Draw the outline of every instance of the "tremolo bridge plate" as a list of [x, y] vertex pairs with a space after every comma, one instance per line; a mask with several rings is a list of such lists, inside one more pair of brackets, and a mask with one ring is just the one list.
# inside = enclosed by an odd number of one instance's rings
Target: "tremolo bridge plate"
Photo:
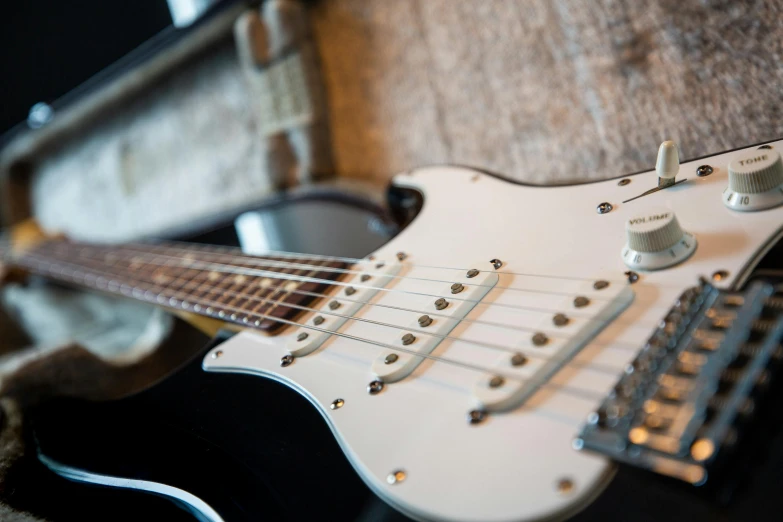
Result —
[[701, 285], [685, 291], [597, 411], [590, 415], [574, 446], [599, 452], [612, 458], [699, 485], [707, 480], [708, 471], [719, 457], [736, 444], [739, 428], [752, 414], [755, 400], [765, 391], [772, 368], [778, 363], [783, 332], [783, 309], [779, 298], [772, 298], [773, 286], [756, 282], [743, 292], [722, 292], [703, 281]]

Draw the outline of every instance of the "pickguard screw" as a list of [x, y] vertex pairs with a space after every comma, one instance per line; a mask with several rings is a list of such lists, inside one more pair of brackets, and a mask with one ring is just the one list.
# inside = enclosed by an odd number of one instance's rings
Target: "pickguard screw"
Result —
[[613, 208], [613, 207], [610, 203], [606, 202], [602, 202], [596, 207], [596, 211], [600, 214], [605, 214], [610, 212]]
[[609, 282], [604, 280], [599, 280], [595, 282], [594, 281], [593, 288], [596, 290], [600, 290], [605, 288], [609, 286]]
[[400, 261], [402, 261], [406, 259], [408, 255], [401, 251], [396, 254], [397, 259]]
[[368, 281], [371, 277], [369, 274], [363, 274], [360, 279], [363, 283], [364, 282]]
[[696, 168], [696, 175], [699, 177], [704, 177], [708, 176], [713, 173], [714, 169], [709, 165], [702, 165]]
[[525, 365], [527, 363], [527, 359], [523, 354], [519, 353], [515, 353], [511, 358], [511, 364], [516, 367]]
[[637, 282], [639, 279], [639, 274], [635, 272], [631, 271], [627, 271], [623, 274], [627, 277], [628, 282], [632, 284]]
[[309, 334], [305, 332], [302, 332], [298, 334], [297, 339], [298, 342], [301, 342], [305, 340], [309, 337]]
[[294, 362], [294, 358], [291, 354], [287, 354], [280, 359], [280, 365], [281, 367], [285, 367], [289, 366]]
[[532, 337], [532, 341], [535, 346], [542, 346], [548, 343], [548, 337], [543, 333], [540, 332], [535, 334]]
[[564, 479], [559, 480], [557, 484], [557, 489], [559, 493], [563, 494], [567, 494], [571, 492], [574, 488], [574, 484], [572, 480], [567, 478], [562, 478]]
[[314, 316], [313, 323], [316, 325], [321, 325], [326, 320], [321, 316], [316, 316], [315, 318]]
[[330, 310], [335, 310], [339, 308], [341, 306], [339, 302], [333, 300], [328, 305]]
[[460, 283], [455, 283], [451, 285], [451, 293], [454, 294], [460, 293], [464, 288], [464, 286]]
[[774, 148], [770, 145], [761, 145], [763, 146], [759, 146], [758, 149], [770, 149]]
[[553, 323], [557, 326], [564, 326], [568, 324], [569, 320], [567, 316], [561, 313], [557, 313], [553, 318]]
[[712, 274], [712, 279], [717, 282], [721, 281], [725, 279], [729, 276], [729, 272], [725, 270], [718, 270]]
[[501, 387], [504, 383], [504, 379], [500, 376], [493, 376], [489, 381], [489, 386], [492, 388], [497, 388]]
[[440, 298], [435, 301], [434, 305], [437, 310], [441, 310], [445, 309], [448, 305], [448, 301], [443, 298]]
[[496, 258], [491, 260], [490, 261], [490, 262], [496, 270], [501, 268], [503, 264], [502, 261]]
[[402, 339], [402, 344], [406, 346], [411, 344], [417, 339], [414, 335], [410, 333], [407, 333], [402, 336], [401, 341]]
[[425, 315], [420, 316], [418, 319], [418, 323], [420, 327], [426, 327], [430, 325], [433, 321], [431, 317], [425, 314]]
[[471, 269], [467, 271], [466, 275], [468, 278], [472, 278], [478, 275], [479, 274], [479, 270], [475, 269]]
[[399, 358], [400, 357], [396, 354], [392, 353], [385, 356], [384, 363], [388, 365], [388, 364], [392, 364], [396, 362]]
[[345, 403], [343, 399], [339, 398], [337, 399], [336, 399], [331, 403], [330, 408], [333, 410], [340, 409], [344, 404]]
[[223, 351], [222, 350], [218, 350], [212, 353], [212, 358], [215, 359], [216, 359], [222, 356], [223, 355]]
[[369, 394], [374, 395], [378, 394], [383, 390], [384, 386], [383, 382], [378, 380], [374, 380], [368, 384], [367, 390]]
[[350, 287], [350, 286], [345, 288], [345, 294], [349, 296], [350, 296], [356, 293], [356, 289], [354, 287]]
[[617, 182], [618, 186], [625, 186], [631, 183], [631, 179], [628, 178], [624, 178]]
[[467, 417], [469, 424], [479, 424], [485, 420], [487, 416], [487, 414], [484, 410], [480, 410], [476, 409], [477, 410], [472, 410], [468, 413]]
[[406, 478], [406, 472], [402, 470], [395, 470], [387, 476], [387, 483], [391, 485], [397, 484], [403, 482]]
[[583, 296], [578, 296], [574, 299], [573, 303], [575, 307], [579, 308], [587, 306], [590, 302], [588, 298]]

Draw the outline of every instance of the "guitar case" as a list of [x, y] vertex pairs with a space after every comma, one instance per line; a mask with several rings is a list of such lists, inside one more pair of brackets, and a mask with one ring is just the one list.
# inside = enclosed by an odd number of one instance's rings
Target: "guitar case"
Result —
[[[769, 74], [781, 70], [779, 3], [705, 2], [690, 7], [678, 2], [631, 5], [616, 0], [582, 6], [559, 0], [522, 7], [514, 1], [487, 7], [444, 0], [401, 2], [341, 0], [321, 2], [225, 0], [189, 27], [166, 32], [66, 98], [49, 104], [55, 117], [25, 123], [0, 141], [3, 224], [11, 225], [33, 216], [48, 230], [84, 240], [117, 241], [153, 236], [223, 244], [239, 243], [233, 219], [244, 212], [271, 212], [277, 228], [288, 208], [293, 216], [307, 216], [304, 201], [328, 202], [356, 213], [381, 241], [415, 214], [415, 197], [392, 191], [393, 206], [385, 204], [383, 187], [391, 173], [433, 162], [475, 164], [527, 183], [561, 183], [611, 177], [652, 167], [657, 142], [670, 137], [681, 142], [684, 157], [695, 157], [750, 142], [778, 138], [783, 132], [778, 109], [779, 87]], [[146, 494], [80, 485], [54, 474], [38, 456], [99, 473], [137, 476], [178, 483], [226, 511], [229, 520], [406, 520], [372, 495], [352, 470], [322, 419], [299, 395], [277, 384], [248, 376], [203, 375], [199, 359], [215, 342], [160, 312], [31, 280], [5, 287], [0, 322], [0, 520], [137, 520], [154, 515], [167, 520], [191, 520], [194, 515], [165, 499]], [[577, 519], [684, 520], [778, 518], [783, 448], [774, 414], [733, 480], [714, 491], [700, 492], [622, 466], [608, 490]], [[359, 250], [340, 254], [361, 256], [372, 246], [345, 242]], [[715, 96], [727, 102], [716, 111]]]

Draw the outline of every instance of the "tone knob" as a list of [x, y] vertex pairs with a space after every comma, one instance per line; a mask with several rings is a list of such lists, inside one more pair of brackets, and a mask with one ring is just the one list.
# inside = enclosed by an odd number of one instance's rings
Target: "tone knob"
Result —
[[752, 211], [766, 209], [783, 204], [783, 162], [778, 151], [771, 149], [757, 149], [731, 162], [728, 167], [729, 183], [723, 194], [724, 204], [731, 209], [741, 211]]
[[667, 209], [653, 210], [636, 215], [628, 219], [625, 227], [626, 231], [627, 243], [622, 252], [622, 256], [626, 265], [633, 269], [644, 270], [655, 270], [671, 266], [685, 260], [695, 251], [697, 243], [695, 237], [690, 233], [683, 231], [676, 217], [672, 211]]

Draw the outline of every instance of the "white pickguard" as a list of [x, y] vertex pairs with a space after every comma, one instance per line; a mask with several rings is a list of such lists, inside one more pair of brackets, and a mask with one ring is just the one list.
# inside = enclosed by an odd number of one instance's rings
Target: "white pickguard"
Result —
[[[605, 459], [572, 449], [571, 443], [582, 422], [616, 381], [623, 366], [630, 361], [681, 291], [720, 269], [731, 274], [718, 285], [737, 283], [777, 236], [783, 224], [783, 207], [745, 214], [726, 209], [720, 198], [727, 183], [726, 164], [742, 150], [682, 164], [679, 176], [689, 181], [623, 205], [625, 200], [657, 185], [654, 171], [632, 176], [632, 183], [619, 187], [617, 180], [566, 187], [517, 186], [463, 167], [427, 167], [396, 176], [395, 183], [422, 191], [426, 203], [414, 223], [376, 253], [379, 258], [392, 259], [399, 250], [408, 254], [402, 276], [441, 279], [449, 272], [414, 265], [466, 268], [476, 260], [498, 258], [504, 262], [497, 287], [528, 288], [538, 279], [504, 273], [510, 272], [590, 279], [601, 273], [623, 280], [624, 220], [632, 213], [661, 206], [674, 210], [683, 228], [698, 237], [698, 249], [686, 262], [668, 269], [642, 274], [632, 304], [553, 378], [552, 383], [586, 391], [582, 396], [553, 386], [541, 389], [524, 405], [509, 412], [492, 414], [480, 425], [468, 425], [465, 414], [474, 406], [471, 391], [477, 372], [440, 362], [426, 361], [409, 377], [389, 385], [378, 395], [367, 394], [373, 360], [385, 349], [334, 336], [314, 352], [281, 369], [279, 362], [294, 328], [271, 338], [246, 330], [220, 345], [221, 357], [204, 359], [206, 371], [254, 373], [282, 381], [303, 393], [322, 413], [359, 474], [378, 495], [408, 515], [425, 520], [474, 521], [502, 521], [562, 518], [586, 506], [612, 477], [613, 467]], [[507, 345], [528, 343], [529, 333], [474, 324], [460, 325], [450, 335]], [[492, 366], [499, 353], [476, 345], [446, 339], [432, 354]], [[542, 317], [480, 304], [467, 317], [484, 321], [525, 324]], [[394, 291], [378, 293], [372, 301], [419, 310], [429, 304], [429, 299]], [[357, 315], [383, 323], [408, 324], [412, 315], [398, 310], [364, 306]], [[390, 328], [350, 320], [340, 331], [362, 338], [388, 339]], [[522, 304], [548, 303], [547, 297], [500, 289], [489, 292], [488, 300]], [[436, 283], [410, 279], [394, 279], [386, 288], [434, 293]], [[696, 166], [710, 163], [716, 171], [706, 178], [695, 177]], [[396, 470], [405, 470], [405, 481], [387, 484], [387, 475]], [[615, 210], [601, 216], [595, 211], [600, 202], [610, 202]], [[576, 367], [590, 364], [617, 369], [617, 374]], [[580, 281], [557, 280], [565, 293]], [[557, 484], [566, 478], [574, 487], [562, 493]], [[344, 399], [344, 407], [332, 410], [329, 405], [336, 399]]]

